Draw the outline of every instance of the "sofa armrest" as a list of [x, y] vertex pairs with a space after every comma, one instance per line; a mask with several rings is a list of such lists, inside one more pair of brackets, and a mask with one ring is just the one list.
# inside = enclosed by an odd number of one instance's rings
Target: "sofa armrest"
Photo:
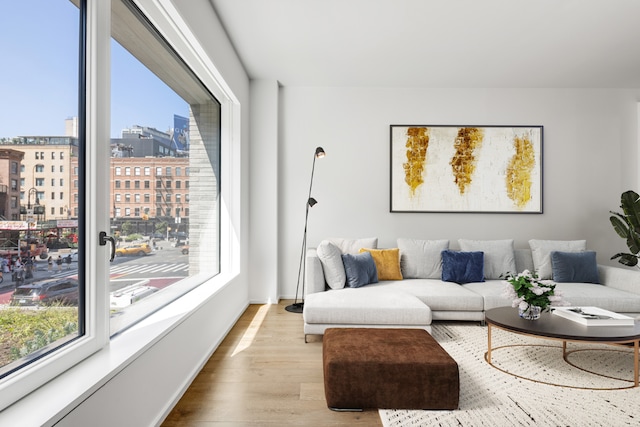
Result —
[[640, 294], [640, 269], [627, 269], [619, 267], [608, 266], [602, 265], [598, 265], [598, 271], [600, 282], [602, 285], [637, 294]]
[[306, 294], [310, 294], [325, 291], [326, 287], [324, 276], [323, 268], [315, 248], [307, 249], [306, 256], [305, 276], [306, 284]]

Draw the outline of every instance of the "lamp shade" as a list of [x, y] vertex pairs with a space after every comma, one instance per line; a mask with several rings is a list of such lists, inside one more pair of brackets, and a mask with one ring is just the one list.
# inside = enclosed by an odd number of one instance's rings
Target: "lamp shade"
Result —
[[320, 158], [325, 157], [326, 154], [323, 148], [321, 147], [317, 147], [315, 152], [315, 156], [316, 158]]

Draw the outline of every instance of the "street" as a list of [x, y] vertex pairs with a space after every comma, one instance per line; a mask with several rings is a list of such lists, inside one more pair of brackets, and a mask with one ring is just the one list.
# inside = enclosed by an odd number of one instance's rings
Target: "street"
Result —
[[[188, 276], [188, 255], [182, 255], [181, 249], [171, 247], [168, 242], [159, 242], [158, 249], [145, 256], [130, 256], [116, 257], [111, 264], [109, 289], [110, 293], [130, 285], [144, 281], [147, 285], [161, 289]], [[33, 279], [26, 280], [25, 283], [52, 278], [70, 277], [77, 278], [78, 272], [78, 263], [74, 261], [70, 264], [62, 263], [60, 270], [54, 261], [51, 272], [48, 269], [47, 260], [37, 259], [35, 264], [34, 275]], [[5, 274], [4, 279], [0, 286], [0, 305], [8, 304], [16, 284], [11, 281], [11, 274]], [[57, 258], [57, 253], [52, 251], [53, 259]], [[63, 258], [67, 255], [61, 254]]]

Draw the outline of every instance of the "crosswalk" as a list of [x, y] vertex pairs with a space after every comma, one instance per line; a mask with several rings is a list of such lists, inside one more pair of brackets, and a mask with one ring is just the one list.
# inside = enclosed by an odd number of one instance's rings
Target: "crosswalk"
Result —
[[165, 263], [143, 264], [137, 265], [128, 263], [110, 267], [110, 274], [121, 274], [144, 273], [160, 273], [177, 272], [188, 271], [189, 265], [186, 263]]
[[[187, 263], [156, 263], [144, 264], [124, 263], [119, 265], [111, 266], [110, 270], [110, 274], [139, 274], [146, 273], [150, 274], [159, 273], [173, 273], [188, 272], [189, 266]], [[67, 269], [63, 267], [62, 271], [53, 270], [51, 276], [52, 277], [64, 277], [73, 274], [77, 274], [77, 266], [73, 265], [71, 269]]]

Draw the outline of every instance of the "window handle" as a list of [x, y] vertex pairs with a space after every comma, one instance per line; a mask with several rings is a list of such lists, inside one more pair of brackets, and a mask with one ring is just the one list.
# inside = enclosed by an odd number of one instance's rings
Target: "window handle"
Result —
[[111, 251], [110, 262], [113, 262], [115, 256], [115, 252], [116, 246], [114, 237], [107, 235], [107, 233], [103, 231], [102, 230], [99, 234], [99, 242], [100, 246], [104, 246], [106, 245], [108, 240], [111, 244]]

